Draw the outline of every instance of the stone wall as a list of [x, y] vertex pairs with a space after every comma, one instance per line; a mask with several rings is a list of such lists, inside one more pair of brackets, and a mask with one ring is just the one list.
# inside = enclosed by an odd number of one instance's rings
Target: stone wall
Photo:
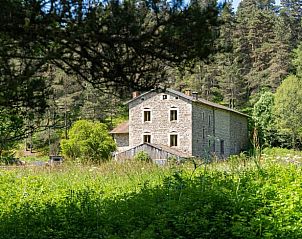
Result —
[[206, 157], [211, 154], [215, 154], [216, 156], [225, 158], [232, 154], [237, 154], [241, 151], [246, 149], [248, 140], [247, 129], [247, 118], [236, 113], [229, 111], [209, 106], [201, 103], [195, 102], [193, 106], [192, 114], [193, 122], [192, 126], [193, 130], [192, 148], [192, 155], [200, 157]]
[[[178, 134], [178, 145], [173, 147], [179, 150], [188, 153], [192, 153], [192, 110], [192, 105], [191, 101], [169, 92], [162, 93], [150, 92], [139, 97], [135, 100], [129, 103], [129, 145], [132, 147], [139, 145], [143, 143], [143, 134], [151, 134], [151, 144], [161, 144], [170, 146], [170, 134]], [[178, 117], [177, 121], [170, 121], [170, 111], [172, 107], [178, 111]], [[151, 110], [151, 122], [144, 122], [143, 117], [144, 109]], [[167, 95], [167, 99], [164, 99], [163, 95]]]
[[114, 139], [118, 147], [128, 147], [129, 145], [129, 134], [127, 133], [118, 133], [120, 134], [115, 133], [114, 135]]
[[[230, 150], [231, 146], [230, 141], [230, 131], [232, 131], [231, 127], [231, 112], [225, 110], [217, 109], [216, 107], [215, 112], [215, 154], [220, 157], [226, 157], [230, 155]], [[222, 152], [221, 144], [223, 144], [224, 152]]]
[[237, 154], [241, 151], [247, 149], [248, 143], [248, 126], [247, 117], [232, 113], [231, 116], [231, 121], [230, 130], [231, 128], [230, 135], [230, 154]]
[[214, 123], [213, 118], [214, 120], [213, 108], [209, 106], [194, 102], [192, 112], [192, 129], [193, 133], [192, 144], [192, 153], [194, 156], [203, 157], [207, 156], [208, 154], [214, 150]]

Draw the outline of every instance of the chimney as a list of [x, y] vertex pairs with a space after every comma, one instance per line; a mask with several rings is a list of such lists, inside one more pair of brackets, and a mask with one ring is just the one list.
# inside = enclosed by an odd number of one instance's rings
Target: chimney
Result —
[[139, 96], [140, 94], [140, 92], [138, 91], [133, 91], [132, 94], [132, 99], [133, 99]]
[[191, 90], [185, 90], [185, 95], [189, 96], [193, 95], [191, 93]]
[[198, 100], [198, 92], [192, 92], [193, 101], [194, 100]]

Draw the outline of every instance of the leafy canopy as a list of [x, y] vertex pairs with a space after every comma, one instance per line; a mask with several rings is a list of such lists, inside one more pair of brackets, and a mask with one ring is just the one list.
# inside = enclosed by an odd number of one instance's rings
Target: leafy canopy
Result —
[[294, 148], [298, 137], [301, 133], [302, 125], [302, 117], [301, 119], [302, 111], [302, 83], [301, 79], [293, 75], [291, 75], [286, 78], [278, 88], [275, 94], [275, 100], [274, 111], [276, 116], [277, 124], [280, 128], [287, 131], [291, 133], [292, 137], [292, 142]]

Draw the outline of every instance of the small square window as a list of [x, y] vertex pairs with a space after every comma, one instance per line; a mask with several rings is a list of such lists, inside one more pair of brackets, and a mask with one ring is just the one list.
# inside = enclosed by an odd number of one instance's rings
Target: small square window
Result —
[[176, 121], [177, 119], [177, 110], [170, 110], [170, 121]]
[[144, 122], [150, 122], [151, 120], [151, 111], [149, 110], [145, 110], [144, 113], [144, 117], [143, 115], [144, 119]]
[[143, 135], [143, 143], [151, 143], [151, 135], [147, 134], [149, 135]]
[[172, 147], [173, 146], [177, 146], [178, 145], [177, 141], [178, 135], [174, 134], [172, 135], [170, 135], [170, 146]]
[[166, 100], [168, 98], [167, 95], [163, 95], [163, 100]]

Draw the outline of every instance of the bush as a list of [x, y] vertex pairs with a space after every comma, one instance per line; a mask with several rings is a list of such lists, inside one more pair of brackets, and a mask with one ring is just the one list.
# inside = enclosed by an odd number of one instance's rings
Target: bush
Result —
[[86, 161], [97, 161], [106, 160], [110, 158], [112, 152], [116, 150], [116, 145], [114, 141], [110, 135], [109, 136], [108, 130], [106, 125], [98, 122], [94, 122], [86, 120], [78, 120], [72, 127], [69, 132], [69, 139], [62, 139], [61, 144], [62, 152], [65, 157], [75, 160], [76, 159], [80, 159]]
[[137, 153], [134, 157], [135, 160], [140, 161], [149, 162], [151, 161], [151, 157], [149, 156], [147, 152], [143, 151], [141, 151]]

